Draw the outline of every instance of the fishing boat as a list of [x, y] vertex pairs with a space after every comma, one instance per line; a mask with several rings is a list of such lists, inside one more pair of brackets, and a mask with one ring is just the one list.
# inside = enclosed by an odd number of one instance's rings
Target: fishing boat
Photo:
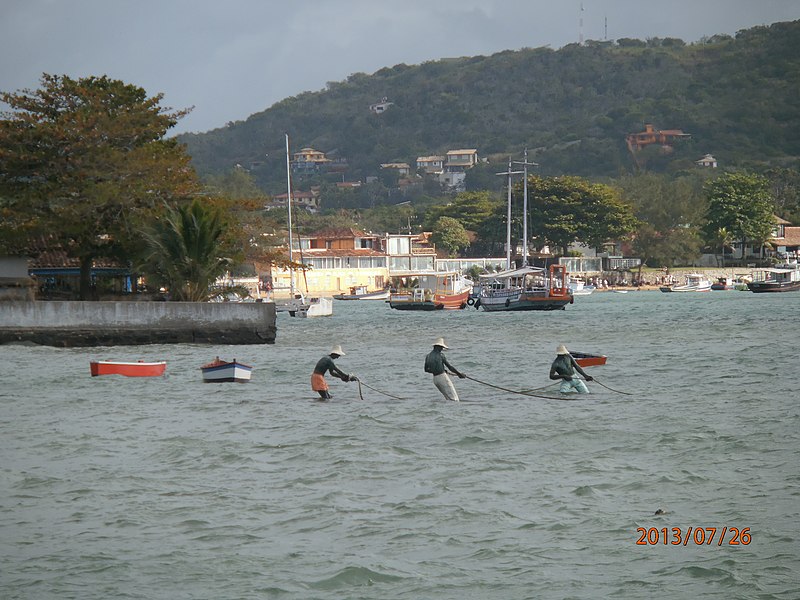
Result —
[[99, 361], [90, 361], [90, 368], [91, 376], [116, 375], [120, 375], [128, 377], [149, 377], [160, 376], [164, 374], [166, 367], [166, 361], [147, 362], [143, 361], [130, 362], [101, 360]]
[[387, 300], [390, 295], [390, 289], [386, 289], [369, 292], [366, 286], [360, 285], [362, 286], [351, 286], [349, 294], [337, 294], [333, 296], [334, 299], [339, 300]]
[[747, 284], [749, 290], [755, 293], [782, 292], [796, 291], [800, 290], [800, 266], [797, 262], [782, 264], [772, 268], [767, 268], [759, 269], [754, 271], [752, 281]]
[[400, 288], [391, 292], [388, 301], [390, 307], [399, 310], [415, 310], [420, 311], [464, 309], [467, 305], [472, 287], [472, 282], [464, 277], [458, 272], [431, 272], [414, 274], [415, 284], [408, 288]]
[[574, 296], [590, 295], [596, 288], [595, 286], [590, 284], [586, 284], [584, 280], [580, 278], [576, 277], [570, 277], [568, 286], [571, 293]]
[[573, 303], [574, 299], [567, 286], [568, 277], [564, 265], [550, 265], [549, 270], [538, 267], [525, 267], [481, 276], [481, 295], [474, 303], [475, 307], [490, 312], [502, 311], [563, 310], [567, 304]]
[[685, 284], [662, 286], [659, 288], [661, 292], [707, 292], [711, 290], [712, 283], [705, 275], [697, 273], [690, 273], [685, 275]]
[[201, 367], [203, 381], [207, 383], [213, 383], [232, 382], [245, 383], [250, 381], [251, 375], [252, 367], [239, 362], [234, 358], [231, 362], [222, 360], [217, 356], [213, 361]]
[[603, 355], [586, 353], [580, 352], [570, 351], [570, 353], [580, 367], [599, 366], [605, 365], [607, 361], [607, 356]]

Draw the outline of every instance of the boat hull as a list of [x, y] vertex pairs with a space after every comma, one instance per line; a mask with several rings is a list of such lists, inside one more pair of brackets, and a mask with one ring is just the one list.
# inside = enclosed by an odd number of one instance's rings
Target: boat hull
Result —
[[578, 365], [582, 367], [599, 366], [605, 365], [607, 361], [607, 357], [605, 355], [601, 355], [577, 352], [570, 352]]
[[712, 289], [710, 284], [707, 286], [663, 286], [659, 288], [661, 292], [669, 293], [672, 292], [680, 293], [689, 292], [708, 292]]
[[375, 292], [364, 294], [338, 294], [333, 296], [334, 299], [339, 300], [387, 300], [390, 296], [390, 291], [387, 290], [383, 291]]
[[783, 292], [800, 291], [800, 282], [782, 282], [757, 281], [746, 284], [749, 290], [755, 293], [766, 293]]
[[90, 368], [91, 376], [118, 375], [129, 377], [151, 377], [160, 376], [164, 374], [166, 367], [166, 361], [148, 362], [139, 361], [135, 362], [103, 361], [90, 361]]
[[203, 381], [206, 383], [224, 383], [228, 382], [245, 383], [250, 381], [251, 377], [252, 367], [235, 361], [231, 362], [219, 361], [201, 367]]
[[467, 290], [458, 294], [434, 294], [430, 300], [417, 300], [410, 294], [399, 294], [390, 296], [389, 303], [390, 307], [397, 310], [415, 310], [422, 311], [445, 310], [458, 310], [466, 308], [470, 293], [471, 291]]
[[517, 295], [501, 296], [485, 296], [480, 299], [480, 308], [488, 312], [513, 311], [541, 311], [564, 310], [567, 305], [572, 303], [573, 299], [571, 295], [561, 296], [553, 296], [549, 294], [522, 293]]

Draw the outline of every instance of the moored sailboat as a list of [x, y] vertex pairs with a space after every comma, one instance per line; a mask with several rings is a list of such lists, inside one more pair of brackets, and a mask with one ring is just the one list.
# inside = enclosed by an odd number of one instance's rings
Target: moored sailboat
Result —
[[[333, 304], [332, 299], [323, 297], [307, 298], [301, 292], [296, 289], [294, 269], [290, 269], [289, 299], [275, 301], [276, 312], [285, 312], [294, 317], [302, 317], [331, 316], [333, 311]], [[293, 263], [292, 198], [291, 171], [289, 147], [289, 136], [285, 133], [287, 181], [288, 240], [289, 261]]]

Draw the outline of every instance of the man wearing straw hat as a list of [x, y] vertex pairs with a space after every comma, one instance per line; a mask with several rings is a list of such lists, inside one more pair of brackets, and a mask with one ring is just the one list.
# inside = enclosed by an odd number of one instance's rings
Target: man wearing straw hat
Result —
[[321, 358], [317, 363], [311, 377], [311, 382], [312, 390], [317, 391], [322, 399], [332, 399], [327, 382], [324, 377], [326, 372], [330, 372], [331, 376], [335, 376], [346, 382], [351, 381], [357, 381], [356, 377], [345, 373], [336, 367], [334, 360], [340, 356], [345, 355], [340, 345], [335, 345], [327, 355]]
[[451, 400], [456, 402], [460, 401], [456, 391], [446, 371], [447, 368], [461, 378], [467, 377], [449, 363], [442, 352], [445, 349], [449, 349], [441, 337], [434, 342], [433, 349], [426, 357], [424, 368], [425, 372], [432, 373], [434, 384], [447, 400]]
[[580, 393], [589, 393], [589, 390], [583, 381], [575, 376], [575, 371], [579, 372], [588, 382], [594, 379], [585, 373], [568, 351], [565, 345], [558, 345], [556, 358], [552, 363], [549, 376], [551, 380], [561, 379], [560, 393], [570, 393], [573, 389]]

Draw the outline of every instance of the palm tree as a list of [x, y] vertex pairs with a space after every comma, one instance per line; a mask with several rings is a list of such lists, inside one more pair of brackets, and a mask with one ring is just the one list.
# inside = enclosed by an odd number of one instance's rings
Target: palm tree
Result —
[[724, 269], [725, 253], [725, 248], [731, 248], [731, 244], [733, 240], [733, 236], [726, 227], [721, 227], [716, 230], [713, 243], [715, 247], [719, 247], [721, 250], [721, 258], [722, 266]]
[[168, 207], [165, 217], [143, 234], [146, 249], [141, 265], [142, 272], [154, 283], [167, 288], [173, 300], [198, 302], [207, 300], [211, 294], [211, 287], [218, 277], [224, 273], [231, 263], [229, 258], [220, 257], [225, 226], [219, 209], [205, 206], [197, 199], [190, 204], [175, 208]]

